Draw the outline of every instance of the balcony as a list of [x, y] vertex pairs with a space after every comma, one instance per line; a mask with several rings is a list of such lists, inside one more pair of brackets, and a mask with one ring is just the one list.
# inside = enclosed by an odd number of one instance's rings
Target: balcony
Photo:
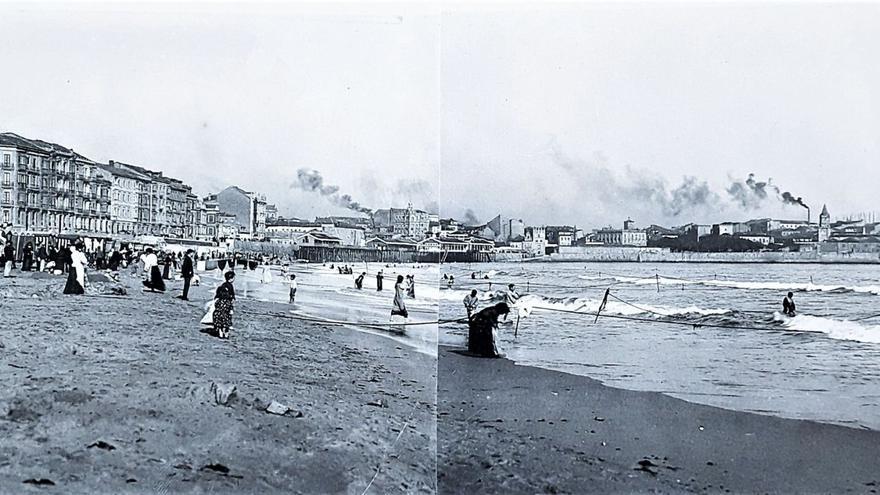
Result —
[[13, 186], [13, 182], [11, 181], [2, 181], [2, 183], [0, 183], [1, 186], [5, 188], [12, 188]]
[[14, 168], [14, 164], [11, 162], [3, 162], [0, 166], [4, 170], [13, 170]]
[[34, 191], [39, 191], [41, 188], [39, 184], [30, 184], [25, 187], [29, 190]]
[[13, 202], [14, 203], [12, 199], [0, 199], [0, 205], [5, 206], [13, 206]]

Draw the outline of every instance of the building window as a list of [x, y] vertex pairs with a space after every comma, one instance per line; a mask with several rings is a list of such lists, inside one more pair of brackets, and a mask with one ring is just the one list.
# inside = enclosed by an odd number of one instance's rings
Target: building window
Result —
[[3, 157], [3, 163], [7, 165], [9, 165], [11, 162], [11, 156], [8, 154], [4, 154]]

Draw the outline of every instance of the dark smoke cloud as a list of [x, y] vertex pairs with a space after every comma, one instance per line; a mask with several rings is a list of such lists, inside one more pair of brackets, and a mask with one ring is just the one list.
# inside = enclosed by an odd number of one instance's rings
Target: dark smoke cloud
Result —
[[798, 205], [808, 209], [810, 208], [802, 201], [804, 200], [800, 197], [794, 197], [791, 193], [786, 191], [787, 192], [783, 192], [781, 196], [782, 200], [785, 204]]
[[291, 188], [296, 188], [311, 192], [316, 192], [325, 197], [337, 206], [359, 212], [369, 214], [372, 210], [363, 206], [357, 202], [353, 200], [351, 196], [347, 194], [338, 194], [339, 187], [334, 185], [325, 185], [322, 176], [317, 170], [302, 168], [297, 171], [297, 181], [291, 184]]
[[780, 192], [777, 186], [772, 183], [772, 178], [765, 181], [756, 181], [755, 174], [750, 173], [745, 181], [734, 181], [726, 190], [729, 195], [734, 202], [746, 210], [754, 210], [760, 208], [765, 200], [771, 195], [778, 196]]
[[677, 217], [686, 211], [717, 204], [719, 200], [718, 195], [711, 190], [706, 181], [699, 181], [696, 177], [690, 176], [684, 177], [679, 185], [670, 188], [662, 178], [656, 177], [633, 176], [633, 172], [629, 171], [631, 184], [614, 183], [615, 193], [637, 198], [642, 201], [646, 201], [661, 211], [665, 217]]
[[468, 208], [464, 214], [463, 224], [471, 226], [478, 225], [481, 223], [479, 219], [472, 210]]

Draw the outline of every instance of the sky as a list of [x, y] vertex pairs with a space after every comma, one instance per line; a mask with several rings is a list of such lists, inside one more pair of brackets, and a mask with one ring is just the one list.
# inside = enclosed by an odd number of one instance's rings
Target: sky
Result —
[[497, 213], [531, 223], [574, 223], [587, 226], [619, 225], [630, 215], [638, 226], [658, 222], [669, 225], [765, 217], [804, 218], [805, 208], [783, 204], [772, 187], [763, 202], [752, 196], [731, 197], [727, 190], [753, 173], [756, 184], [768, 180], [813, 208], [815, 219], [825, 202], [833, 216], [879, 209], [877, 191], [880, 175], [880, 3], [845, 6], [798, 3], [762, 3], [654, 4], [591, 5], [550, 8], [480, 9], [447, 12], [442, 21], [442, 66], [443, 130], [440, 205], [454, 213], [470, 207], [483, 220]]
[[876, 193], [880, 175], [880, 4], [752, 3], [651, 3], [612, 4], [356, 5], [70, 4], [0, 5], [0, 130], [64, 144], [96, 160], [129, 162], [183, 179], [201, 196], [233, 184], [265, 194], [284, 216], [307, 217], [351, 212], [344, 205], [371, 208], [412, 205], [462, 219], [521, 218], [528, 224], [574, 224], [588, 228], [617, 225], [630, 216], [639, 225], [721, 221], [765, 217], [802, 218], [807, 210], [779, 199], [786, 193], [812, 207], [814, 219], [824, 203], [834, 216], [880, 210]]
[[181, 179], [203, 196], [234, 184], [266, 195], [285, 216], [312, 218], [317, 215], [351, 213], [327, 197], [296, 187], [298, 169], [312, 169], [354, 201], [375, 208], [412, 201], [415, 207], [436, 207], [439, 161], [438, 14], [409, 8], [266, 5], [148, 4], [0, 5], [0, 130], [63, 144], [95, 160], [133, 163]]

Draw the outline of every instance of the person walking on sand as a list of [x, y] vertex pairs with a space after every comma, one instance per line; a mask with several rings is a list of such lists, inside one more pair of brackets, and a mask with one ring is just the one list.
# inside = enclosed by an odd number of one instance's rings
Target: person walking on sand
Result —
[[788, 292], [787, 296], [783, 300], [783, 313], [787, 316], [794, 317], [796, 313], [796, 308], [795, 304], [793, 300], [793, 292]]
[[477, 290], [473, 289], [469, 295], [465, 296], [463, 302], [467, 312], [468, 320], [470, 320], [476, 310], [478, 302]]
[[289, 304], [294, 304], [298, 285], [296, 281], [296, 274], [291, 274], [288, 282], [289, 290]]
[[37, 268], [39, 272], [43, 272], [45, 270], [48, 256], [48, 252], [44, 243], [42, 242], [38, 242], [36, 252]]
[[172, 265], [174, 261], [173, 255], [171, 253], [167, 253], [164, 257], [164, 264], [163, 268], [162, 277], [165, 280], [170, 280], [170, 270]]
[[192, 279], [194, 275], [193, 261], [191, 256], [194, 250], [188, 249], [183, 257], [182, 268], [182, 276], [184, 283], [182, 295], [177, 297], [182, 300], [188, 301], [188, 294]]
[[358, 290], [361, 290], [363, 285], [363, 281], [366, 274], [367, 273], [363, 272], [355, 279], [355, 285]]
[[144, 271], [146, 272], [148, 279], [143, 282], [144, 287], [151, 292], [165, 292], [165, 285], [158, 264], [158, 259], [152, 248], [147, 248], [144, 257], [143, 255]]
[[262, 268], [261, 279], [261, 283], [265, 284], [267, 283], [271, 283], [272, 281], [272, 277], [271, 272], [269, 266], [264, 265]]
[[63, 293], [70, 295], [80, 295], [85, 293], [85, 268], [88, 263], [85, 255], [83, 251], [83, 244], [76, 243], [69, 246], [70, 256], [70, 265], [68, 278]]
[[235, 296], [235, 292], [233, 284], [235, 277], [235, 272], [229, 271], [224, 274], [225, 282], [218, 287], [215, 293], [213, 319], [214, 328], [217, 337], [224, 339], [228, 339], [230, 330], [232, 325], [232, 317], [234, 306]]
[[383, 289], [383, 280], [384, 274], [383, 276], [383, 271], [380, 269], [376, 275], [377, 291], [382, 291]]
[[34, 250], [33, 246], [31, 242], [27, 242], [23, 250], [22, 255], [22, 271], [31, 271], [32, 269], [34, 258]]
[[3, 256], [5, 261], [4, 266], [4, 270], [3, 277], [7, 278], [11, 277], [11, 270], [13, 269], [13, 265], [15, 257], [15, 250], [12, 243], [11, 239], [7, 239], [7, 240], [3, 250]]
[[391, 312], [391, 321], [395, 315], [402, 316], [406, 319], [408, 319], [408, 312], [404, 300], [404, 278], [402, 275], [398, 275], [396, 285], [395, 283], [394, 289], [395, 293], [393, 301], [393, 306]]

